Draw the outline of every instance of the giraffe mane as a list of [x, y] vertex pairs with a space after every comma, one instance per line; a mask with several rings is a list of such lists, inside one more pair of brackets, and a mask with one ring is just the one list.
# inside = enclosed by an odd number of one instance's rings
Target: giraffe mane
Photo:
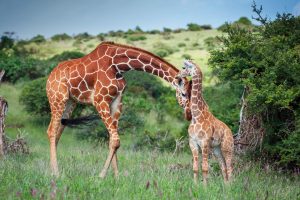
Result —
[[178, 73], [179, 71], [179, 69], [178, 69], [174, 66], [162, 58], [150, 52], [140, 48], [127, 45], [116, 43], [115, 43], [111, 41], [107, 41], [100, 43], [97, 48], [102, 45], [108, 45], [120, 47], [129, 48], [133, 50], [139, 51], [147, 54], [155, 58], [164, 63], [174, 70], [174, 71]]

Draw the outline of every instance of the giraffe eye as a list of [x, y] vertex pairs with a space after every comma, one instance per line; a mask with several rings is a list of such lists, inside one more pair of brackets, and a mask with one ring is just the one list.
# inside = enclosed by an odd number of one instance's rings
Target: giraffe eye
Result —
[[186, 97], [186, 94], [182, 93], [182, 96], [185, 97]]

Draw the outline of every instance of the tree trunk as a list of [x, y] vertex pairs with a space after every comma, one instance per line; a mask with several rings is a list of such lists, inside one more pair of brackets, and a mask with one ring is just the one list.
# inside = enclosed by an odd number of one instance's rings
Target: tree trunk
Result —
[[260, 114], [254, 114], [249, 112], [247, 106], [247, 102], [245, 98], [245, 97], [249, 92], [249, 88], [245, 86], [243, 94], [241, 98], [241, 107], [240, 114], [239, 129], [237, 134], [235, 138], [235, 150], [238, 152], [243, 153], [247, 151], [251, 151], [256, 149], [262, 145], [263, 138], [265, 134], [265, 130], [263, 127], [263, 123], [262, 118]]
[[[5, 123], [5, 117], [7, 110], [8, 106], [7, 102], [4, 98], [0, 97], [0, 158], [4, 156], [4, 146], [5, 134], [4, 130], [5, 126], [4, 121]], [[2, 78], [4, 75], [4, 71], [3, 69], [0, 73], [0, 85], [1, 83]]]
[[0, 157], [3, 157], [5, 152], [4, 151], [4, 146], [5, 134], [4, 130], [5, 126], [4, 121], [5, 123], [5, 116], [7, 111], [8, 105], [6, 101], [6, 100], [1, 97], [0, 98]]

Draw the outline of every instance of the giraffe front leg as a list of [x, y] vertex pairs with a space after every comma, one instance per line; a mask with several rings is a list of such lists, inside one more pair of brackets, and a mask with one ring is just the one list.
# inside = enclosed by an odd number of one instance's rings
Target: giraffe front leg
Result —
[[190, 137], [189, 141], [189, 145], [193, 156], [193, 169], [194, 179], [194, 183], [197, 184], [198, 182], [199, 165], [198, 161], [199, 155], [198, 146], [195, 142], [194, 143]]

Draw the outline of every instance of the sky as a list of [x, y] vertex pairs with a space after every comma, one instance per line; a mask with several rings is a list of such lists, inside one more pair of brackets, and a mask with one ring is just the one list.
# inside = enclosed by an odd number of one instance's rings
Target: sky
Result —
[[[113, 30], [124, 30], [133, 29], [138, 25], [144, 30], [161, 29], [164, 27], [175, 29], [176, 28], [186, 28], [187, 23], [209, 24], [216, 28], [225, 22], [232, 22], [238, 19], [242, 16], [247, 16], [250, 20], [254, 14], [251, 7], [253, 0], [0, 0], [0, 35], [6, 31], [12, 31], [16, 33], [16, 37], [20, 39], [29, 39], [38, 34], [40, 34], [48, 38], [56, 34], [65, 33], [72, 35], [85, 32], [95, 35]], [[256, 0], [256, 5], [263, 5], [263, 15], [273, 20], [277, 13], [289, 12], [295, 15], [300, 15], [300, 0]]]

